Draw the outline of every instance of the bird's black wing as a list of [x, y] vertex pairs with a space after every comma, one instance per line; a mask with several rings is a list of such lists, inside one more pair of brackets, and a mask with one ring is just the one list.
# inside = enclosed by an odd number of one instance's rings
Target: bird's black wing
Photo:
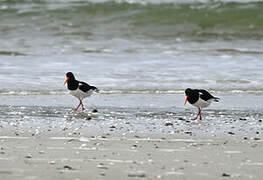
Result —
[[208, 100], [212, 100], [211, 99], [217, 102], [219, 101], [219, 98], [212, 96], [208, 91], [201, 89], [197, 90], [199, 93], [200, 98], [206, 101]]
[[83, 91], [83, 92], [87, 92], [91, 90], [95, 90], [94, 91], [98, 92], [98, 88], [94, 87], [96, 86], [91, 86], [88, 84], [84, 82], [80, 81], [79, 82], [79, 89]]

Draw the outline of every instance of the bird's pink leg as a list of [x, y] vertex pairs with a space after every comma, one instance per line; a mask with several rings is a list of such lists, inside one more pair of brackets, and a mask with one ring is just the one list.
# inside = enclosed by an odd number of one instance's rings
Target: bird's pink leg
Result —
[[82, 103], [81, 99], [79, 105], [74, 109], [76, 112]]
[[81, 100], [82, 110], [83, 112], [85, 109], [83, 104]]
[[199, 116], [200, 116], [200, 120], [202, 120], [201, 109], [199, 107], [200, 111]]
[[197, 116], [192, 120], [197, 120], [199, 115], [200, 115], [200, 121], [202, 119], [201, 116], [201, 110], [198, 106], [198, 112]]

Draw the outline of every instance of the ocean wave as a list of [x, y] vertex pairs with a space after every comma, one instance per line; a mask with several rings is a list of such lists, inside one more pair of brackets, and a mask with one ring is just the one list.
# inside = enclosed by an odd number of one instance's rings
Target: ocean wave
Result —
[[[152, 88], [154, 89], [106, 89], [100, 90], [100, 94], [110, 95], [119, 94], [184, 94], [184, 89], [156, 89]], [[0, 90], [0, 95], [3, 96], [29, 96], [34, 95], [32, 96], [39, 95], [65, 95], [69, 93], [67, 91], [57, 90], [31, 90], [25, 89], [27, 90]], [[224, 94], [240, 94], [242, 93], [247, 94], [245, 93], [254, 94], [263, 94], [263, 88], [259, 88], [251, 87], [252, 88], [247, 87], [245, 88], [208, 88], [207, 90], [213, 93]]]
[[[97, 37], [123, 37], [127, 38], [144, 36], [150, 38], [161, 40], [171, 40], [178, 36], [197, 41], [204, 41], [214, 39], [232, 40], [237, 39], [253, 39], [257, 40], [263, 38], [263, 18], [262, 14], [263, 10], [263, 2], [257, 1], [211, 1], [207, 0], [199, 1], [163, 1], [154, 1], [158, 3], [152, 3], [153, 1], [120, 1], [52, 1], [42, 0], [36, 1], [22, 0], [13, 0], [11, 1], [0, 1], [1, 16], [6, 18], [3, 22], [0, 28], [0, 32], [4, 31], [6, 33], [20, 32], [24, 28], [32, 27], [42, 32], [46, 32], [52, 36], [68, 36], [93, 39]], [[15, 30], [10, 24], [19, 22]]]
[[26, 54], [20, 52], [14, 51], [0, 51], [0, 57], [1, 55], [4, 56], [26, 56]]

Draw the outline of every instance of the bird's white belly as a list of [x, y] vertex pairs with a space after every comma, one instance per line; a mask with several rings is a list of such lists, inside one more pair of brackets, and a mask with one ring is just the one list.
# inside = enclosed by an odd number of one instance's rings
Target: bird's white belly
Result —
[[83, 100], [85, 98], [90, 96], [93, 92], [92, 90], [85, 92], [82, 91], [78, 89], [76, 90], [70, 90], [70, 94], [81, 100]]
[[211, 103], [211, 101], [210, 100], [206, 101], [205, 101], [200, 98], [199, 99], [196, 103], [192, 104], [192, 105], [197, 107], [204, 108], [210, 105]]

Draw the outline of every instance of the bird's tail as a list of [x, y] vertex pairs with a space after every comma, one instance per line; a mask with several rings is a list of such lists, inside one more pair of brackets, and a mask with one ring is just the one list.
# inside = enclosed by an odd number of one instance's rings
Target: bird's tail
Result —
[[219, 102], [220, 100], [221, 99], [217, 97], [213, 97], [213, 101], [215, 102]]
[[100, 91], [97, 87], [94, 92], [99, 93]]
[[93, 86], [91, 87], [94, 92], [99, 93], [99, 89], [97, 87]]

